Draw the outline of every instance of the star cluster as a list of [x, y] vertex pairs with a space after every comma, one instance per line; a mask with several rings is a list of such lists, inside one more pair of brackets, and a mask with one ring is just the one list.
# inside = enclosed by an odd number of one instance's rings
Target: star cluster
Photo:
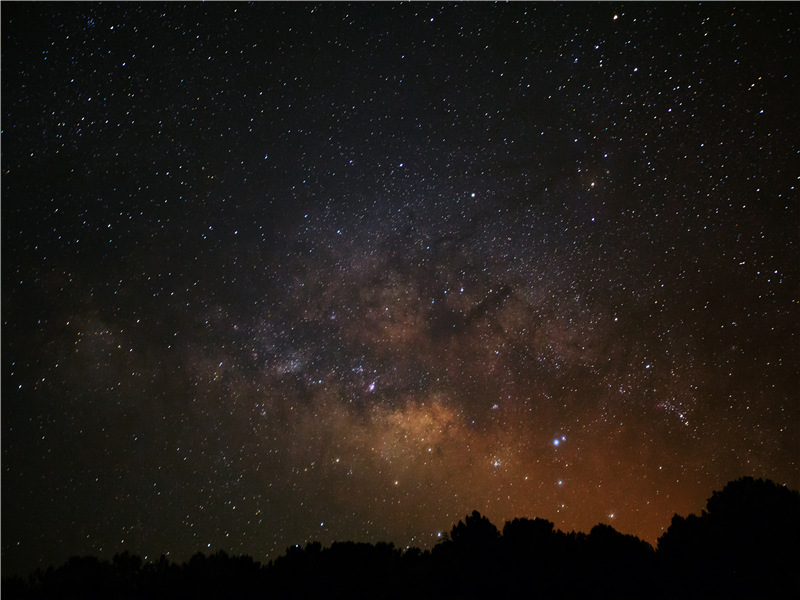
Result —
[[429, 547], [457, 520], [476, 508], [497, 523], [519, 516], [548, 518], [563, 530], [587, 530], [600, 521], [654, 543], [674, 513], [697, 512], [712, 489], [748, 473], [800, 488], [798, 376], [798, 190], [800, 175], [797, 9], [792, 5], [381, 3], [15, 4], [3, 6], [2, 127], [2, 463], [3, 569], [26, 571], [79, 554], [109, 556], [126, 549], [149, 557], [187, 558], [192, 552], [221, 548], [268, 561], [296, 543], [350, 539]]

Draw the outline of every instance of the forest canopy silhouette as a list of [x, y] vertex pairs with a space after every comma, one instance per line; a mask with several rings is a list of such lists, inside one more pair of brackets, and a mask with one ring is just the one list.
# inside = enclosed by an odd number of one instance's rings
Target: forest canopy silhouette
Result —
[[800, 587], [800, 493], [767, 480], [743, 477], [714, 492], [699, 515], [675, 516], [655, 546], [601, 523], [586, 534], [556, 530], [553, 523], [543, 519], [516, 518], [503, 524], [502, 530], [476, 510], [455, 525], [432, 550], [398, 549], [391, 543], [336, 542], [325, 548], [318, 542], [288, 548], [285, 554], [263, 566], [248, 556], [230, 556], [221, 550], [212, 555], [196, 554], [187, 562], [177, 565], [164, 557], [149, 563], [127, 552], [115, 555], [110, 562], [93, 557], [72, 557], [63, 565], [33, 572], [28, 578], [3, 578], [3, 599], [76, 598], [170, 598], [430, 598], [796, 598]]

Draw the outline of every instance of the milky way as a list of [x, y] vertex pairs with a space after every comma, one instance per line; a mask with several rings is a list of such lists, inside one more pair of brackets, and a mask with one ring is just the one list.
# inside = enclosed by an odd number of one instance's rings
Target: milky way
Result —
[[121, 551], [182, 561], [196, 551], [224, 550], [269, 561], [294, 543], [381, 540], [426, 548], [474, 508], [499, 525], [515, 517], [545, 517], [564, 530], [587, 530], [600, 521], [654, 543], [675, 513], [698, 512], [711, 491], [747, 474], [800, 488], [798, 179], [800, 174], [797, 8], [792, 4], [301, 4], [13, 4], [3, 5], [2, 123], [2, 541], [4, 570], [24, 572], [83, 553], [107, 558]]

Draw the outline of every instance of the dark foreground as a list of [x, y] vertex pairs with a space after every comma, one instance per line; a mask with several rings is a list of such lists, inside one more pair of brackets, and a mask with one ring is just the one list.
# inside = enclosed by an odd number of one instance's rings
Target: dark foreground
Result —
[[720, 492], [714, 492], [701, 516], [675, 517], [655, 548], [635, 537], [619, 533], [608, 525], [596, 525], [589, 534], [560, 532], [547, 520], [513, 519], [500, 530], [476, 511], [454, 526], [447, 538], [428, 552], [414, 548], [403, 551], [387, 543], [374, 544], [339, 542], [324, 548], [318, 543], [294, 547], [267, 565], [261, 565], [248, 556], [230, 556], [222, 551], [209, 556], [197, 554], [186, 564], [173, 564], [164, 558], [144, 565], [139, 557], [126, 553], [116, 555], [110, 563], [93, 557], [73, 557], [62, 566], [32, 573], [28, 579], [4, 578], [1, 598], [160, 599], [231, 598], [533, 598], [537, 599], [608, 598], [800, 598], [800, 493], [760, 479], [745, 478], [730, 483]]

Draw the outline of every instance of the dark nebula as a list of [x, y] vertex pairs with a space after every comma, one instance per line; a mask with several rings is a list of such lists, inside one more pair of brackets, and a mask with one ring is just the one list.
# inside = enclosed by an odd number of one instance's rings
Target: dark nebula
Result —
[[800, 71], [797, 5], [792, 4], [335, 3], [5, 3], [2, 12], [2, 544], [3, 573], [26, 572], [82, 553], [107, 558], [121, 551], [176, 560], [216, 549], [269, 561], [293, 544], [347, 540], [429, 547], [456, 521], [476, 509], [497, 524], [518, 517], [549, 519], [560, 529], [587, 531], [600, 522], [653, 543], [676, 514], [698, 513], [711, 491], [748, 474], [800, 489], [799, 316]]

